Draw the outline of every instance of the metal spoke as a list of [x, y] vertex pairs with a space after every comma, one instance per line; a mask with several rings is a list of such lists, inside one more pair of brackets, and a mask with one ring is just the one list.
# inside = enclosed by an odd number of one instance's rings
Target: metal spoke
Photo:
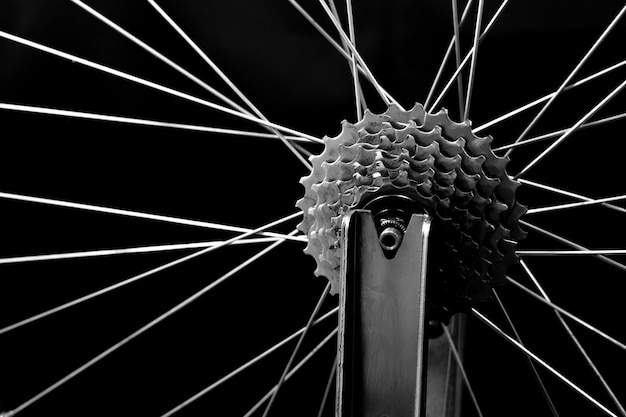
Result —
[[297, 344], [293, 351], [287, 364], [284, 369], [273, 393], [263, 414], [263, 417], [267, 417], [268, 414], [281, 388], [285, 381], [286, 376], [290, 369], [296, 357], [309, 330], [312, 326], [314, 320], [322, 306], [331, 288], [329, 281], [323, 290], [321, 295], [316, 305], [311, 314], [305, 327], [305, 331], [301, 334]]
[[516, 251], [517, 255], [528, 256], [550, 256], [573, 255], [626, 255], [626, 249], [601, 249], [599, 250], [524, 250]]
[[[355, 64], [355, 68], [358, 74], [359, 68], [359, 64], [351, 53], [350, 50], [343, 39], [340, 39], [343, 49], [346, 53], [346, 57], [349, 56], [348, 61], [349, 66], [350, 64], [350, 70], [353, 75], [355, 73], [352, 67], [353, 64]], [[339, 17], [339, 12], [335, 3], [335, 0], [328, 0], [328, 3], [335, 19], [338, 23], [341, 21]], [[358, 93], [359, 102], [362, 108], [366, 109], [367, 105], [365, 102], [365, 97], [363, 96], [363, 92], [359, 88]], [[354, 43], [353, 37], [350, 35], [350, 40]], [[361, 117], [357, 114], [357, 120]], [[352, 7], [352, 2], [349, 6]]]
[[585, 201], [558, 205], [549, 206], [537, 208], [529, 209], [526, 214], [534, 214], [539, 213], [556, 211], [564, 209], [573, 208], [592, 205], [598, 205], [614, 201], [626, 200], [626, 195], [619, 195], [621, 196], [616, 196], [599, 199]]
[[[534, 225], [527, 222], [523, 220], [519, 220], [521, 224], [545, 235], [560, 242], [565, 244], [578, 250], [584, 251], [588, 251], [589, 249], [572, 241], [560, 236], [545, 229]], [[593, 255], [602, 261], [620, 269], [623, 271], [626, 271], [626, 266], [614, 260], [603, 255]]]
[[[360, 97], [360, 92], [361, 90], [359, 82], [359, 74], [357, 68], [357, 62], [353, 52], [351, 55], [351, 66], [354, 86], [355, 102], [356, 120], [359, 120], [362, 116], [363, 112], [362, 111]], [[352, 45], [356, 46], [354, 23], [352, 8], [352, 0], [346, 0], [346, 11], [348, 19], [349, 36], [351, 41]]]
[[190, 80], [232, 107], [244, 113], [245, 109], [224, 95], [165, 56], [114, 22], [80, 0], [68, 0], [76, 5], [135, 44]]
[[457, 350], [451, 335], [446, 325], [442, 325], [443, 330], [457, 364], [462, 375], [467, 389], [473, 402], [479, 417], [483, 417], [482, 413], [477, 400], [466, 373], [460, 356]]
[[[0, 265], [7, 264], [26, 263], [47, 261], [60, 260], [80, 259], [85, 258], [111, 256], [131, 254], [149, 253], [185, 250], [212, 247], [223, 243], [225, 241], [210, 241], [206, 242], [201, 242], [174, 244], [166, 244], [136, 247], [112, 249], [105, 249], [38, 255], [32, 255], [0, 258]], [[243, 245], [263, 243], [270, 243], [279, 239], [277, 238], [252, 238], [238, 240], [232, 243], [234, 245]]]
[[[147, 0], [148, 2], [157, 12], [184, 41], [201, 57], [224, 82], [256, 115], [266, 121], [269, 121], [263, 114], [251, 101], [236, 85], [198, 45], [154, 0]], [[278, 131], [274, 133], [282, 136]]]
[[14, 416], [53, 391], [79, 375], [117, 350], [171, 316], [190, 304], [253, 262], [257, 260], [285, 241], [279, 241], [269, 246], [247, 260], [202, 289], [167, 311], [114, 345], [110, 347], [62, 378], [14, 409], [8, 412], [8, 415]]
[[[546, 101], [553, 97], [557, 93], [555, 91], [509, 112], [473, 129], [474, 132], [477, 133], [499, 123], [517, 115]], [[626, 66], [626, 59], [620, 62], [582, 79], [573, 84], [568, 86], [563, 90], [564, 92], [569, 91], [586, 83], [624, 66]]]
[[322, 399], [317, 417], [322, 417], [325, 408], [332, 384], [333, 384], [337, 370], [338, 356], [336, 356], [334, 361], [324, 393]]
[[[331, 45], [336, 50], [346, 59], [348, 63], [351, 63], [351, 56], [348, 51], [344, 50], [313, 18], [310, 14], [309, 14], [296, 2], [290, 0], [290, 4], [324, 37]], [[357, 61], [357, 68], [361, 74], [367, 78], [367, 74], [361, 65]], [[379, 86], [380, 89], [385, 95], [389, 100], [393, 100], [391, 96], [382, 86]]]
[[[154, 0], [148, 0], [148, 2], [157, 12], [188, 44], [214, 71], [228, 86], [252, 111], [258, 117], [266, 122], [270, 122], [265, 116], [233, 82], [226, 75], [182, 29]], [[296, 157], [307, 169], [311, 170], [312, 168], [310, 164], [278, 130], [268, 127], [268, 130], [274, 134]], [[235, 107], [244, 113], [251, 115], [251, 113], [237, 105]]]
[[[454, 47], [455, 53], [456, 65], [459, 66], [461, 61], [460, 41], [460, 37], [459, 30], [460, 26], [458, 14], [458, 9], [457, 0], [452, 0], [452, 9], [454, 40]], [[457, 88], [458, 96], [459, 112], [459, 116], [464, 115], [465, 111], [464, 112], [463, 85], [463, 81], [462, 76], [460, 73], [457, 79]], [[466, 5], [466, 11], [469, 7], [471, 1]]]
[[[550, 139], [555, 138], [567, 132], [567, 129], [560, 130], [535, 137], [526, 139], [518, 142], [507, 145], [501, 146], [493, 149], [494, 152], [515, 148], [537, 142]], [[585, 123], [580, 126], [578, 130], [583, 130], [587, 128], [605, 124], [611, 122], [621, 120], [626, 118], [626, 113], [621, 114], [605, 118], [592, 122]]]
[[[553, 402], [538, 371], [533, 362], [527, 355], [526, 359], [529, 365], [537, 383], [538, 384], [549, 407], [553, 416], [558, 417], [559, 415]], [[523, 345], [522, 340], [510, 316], [496, 290], [492, 288], [492, 293], [504, 316], [516, 339], [519, 343]]]
[[473, 52], [470, 67], [470, 73], [468, 83], [465, 106], [463, 120], [467, 120], [468, 118], [473, 90], [473, 85], [474, 85], [479, 42], [480, 37], [480, 32], [484, 7], [484, 0], [479, 0], [478, 7], [477, 15], [475, 25], [474, 39], [473, 48]]
[[[341, 25], [343, 25], [340, 18], [339, 12], [336, 6], [336, 4], [334, 0], [327, 0], [333, 14], [335, 20]], [[345, 51], [349, 52], [349, 48], [348, 47], [343, 40], [344, 39], [340, 39]]]
[[[349, 54], [348, 62], [349, 60], [350, 70], [353, 75], [356, 74], [357, 79], [354, 81], [358, 84], [358, 89], [356, 91], [355, 100], [359, 99], [359, 103], [356, 105], [360, 105], [362, 109], [367, 109], [368, 107], [359, 82], [358, 75], [360, 71], [360, 67], [358, 63], [354, 58], [344, 40], [340, 39], [344, 50], [346, 54], [346, 58]], [[334, 16], [337, 21], [340, 21], [339, 13], [334, 0], [329, 0], [328, 2], [330, 6]], [[350, 38], [355, 46], [354, 36], [350, 34]], [[357, 114], [357, 120], [360, 119], [362, 112]], [[351, 9], [352, 6], [350, 2], [350, 14], [352, 14]], [[389, 98], [389, 94], [383, 90], [383, 91]]]
[[[39, 320], [90, 300], [155, 274], [172, 267], [231, 244], [238, 240], [251, 235], [258, 230], [268, 227], [273, 227], [269, 224], [253, 231], [242, 234], [217, 245], [206, 248], [152, 269], [122, 281], [63, 304], [0, 329], [0, 335], [23, 326]], [[285, 241], [287, 239], [280, 239], [277, 243]], [[293, 235], [298, 231], [292, 231]]]
[[[445, 66], [454, 47], [455, 43], [455, 39], [454, 34], [448, 45], [447, 49], [441, 62], [434, 80], [431, 86], [428, 94], [424, 104], [424, 108], [429, 108], [429, 104], [435, 92], [436, 86], [437, 86], [445, 68]], [[462, 27], [465, 20], [468, 15], [473, 0], [468, 0], [460, 20], [459, 26]], [[457, 61], [457, 67], [461, 64]]]
[[[555, 315], [568, 334], [570, 338], [589, 366], [598, 379], [601, 384], [616, 406], [619, 410], [622, 416], [626, 416], [626, 411], [611, 388], [610, 387], [578, 339], [574, 334], [569, 325], [565, 321], [562, 316], [558, 311], [555, 311]], [[526, 273], [537, 289], [546, 300], [551, 302], [550, 298], [547, 294], [525, 262], [522, 259], [520, 262]]]
[[[429, 112], [432, 112], [434, 108], [438, 106], [443, 98], [447, 93], [461, 72], [470, 60], [474, 53], [474, 48], [472, 47], [466, 55], [463, 60], [452, 75], [435, 101], [428, 109]], [[478, 40], [478, 44], [482, 42], [500, 16], [506, 6], [509, 2], [509, 0], [503, 0], [500, 6], [483, 31]]]
[[[305, 357], [286, 375], [285, 380], [287, 381], [309, 360], [327, 343], [335, 337], [338, 331], [338, 328], [336, 328]], [[277, 388], [275, 385], [271, 390], [248, 411], [243, 417], [249, 417], [261, 407], [263, 403], [269, 399], [273, 394]]]
[[[452, 349], [450, 345], [448, 345], [448, 352], [446, 362], [446, 374], [444, 384], [443, 404], [442, 408], [441, 417], [448, 417], [447, 411], [448, 405], [448, 397], [450, 394], [450, 388], [452, 376]], [[451, 319], [452, 332], [459, 331], [460, 327], [459, 314]], [[456, 380], [455, 391], [458, 389], [458, 383]]]
[[[169, 417], [171, 416], [223, 384], [251, 366], [258, 362], [288, 343], [292, 341], [306, 330], [306, 326], [299, 330], [257, 356], [210, 385], [204, 389], [162, 415], [161, 417]], [[339, 309], [337, 306], [313, 322], [313, 325], [317, 325], [328, 318], [336, 316]]]
[[[364, 71], [368, 79], [387, 106], [393, 103], [401, 107], [397, 101], [392, 98], [388, 98], [388, 96], [381, 88], [380, 84], [376, 79], [367, 65], [340, 25], [335, 19], [328, 5], [322, 0], [318, 1], [335, 27], [338, 33], [350, 50], [352, 55], [357, 60]], [[295, 3], [295, 0], [287, 0], [292, 3]]]
[[[593, 198], [588, 197], [568, 191], [555, 187], [535, 182], [530, 180], [524, 179], [519, 179], [518, 181], [523, 184], [532, 186], [541, 189], [553, 192], [559, 194], [571, 197], [579, 200], [586, 201], [593, 201]], [[624, 208], [610, 204], [602, 203], [602, 206], [606, 207], [619, 212], [626, 213], [626, 208]]]
[[323, 0], [318, 1], [340, 36], [343, 47], [342, 49], [322, 27], [294, 0], [287, 0], [330, 42], [346, 58], [352, 66], [353, 59], [356, 60], [358, 69], [368, 80], [379, 94], [382, 100], [388, 105], [392, 102], [402, 108], [401, 106], [378, 82], [348, 36], [343, 29], [336, 15]]
[[586, 322], [566, 310], [547, 300], [509, 277], [507, 277], [507, 282], [511, 283], [516, 287], [520, 289], [527, 294], [554, 310], [559, 312], [584, 327], [623, 350], [626, 351], [626, 345]]
[[472, 313], [490, 328], [522, 352], [551, 373], [574, 390], [609, 416], [614, 417], [619, 417], [567, 378], [562, 374], [524, 346], [501, 330], [501, 329], [476, 309], [472, 307]]
[[[545, 113], [550, 106], [564, 90], [565, 88], [599, 46], [603, 43], [607, 36], [626, 12], [626, 5], [621, 10], [607, 27], [602, 34], [596, 41], [563, 82], [556, 91], [554, 96], [549, 100], [517, 139], [515, 142], [518, 142], [524, 139], [529, 132], [536, 124]], [[509, 149], [506, 154], [508, 156], [514, 149]]]
[[[126, 124], [178, 129], [192, 131], [238, 136], [245, 136], [270, 139], [277, 139], [275, 134], [262, 133], [232, 129], [218, 128], [205, 126], [186, 124], [167, 122], [136, 118], [95, 113], [83, 112], [53, 108], [5, 103], [0, 103], [0, 109], [14, 111], [39, 114], [77, 118]], [[305, 142], [310, 143], [310, 140], [295, 136], [285, 136], [288, 140], [292, 141]]]
[[67, 60], [77, 63], [138, 84], [205, 106], [215, 110], [265, 126], [275, 128], [288, 133], [308, 139], [313, 142], [320, 143], [324, 142], [320, 139], [315, 137], [271, 122], [267, 122], [263, 120], [197, 97], [173, 89], [103, 65], [85, 59], [26, 39], [0, 30], [0, 37]]
[[[358, 75], [361, 70], [360, 66], [356, 60], [350, 52], [349, 48], [343, 40], [344, 39], [340, 39], [344, 50], [346, 52], [346, 56], [350, 56], [349, 60], [350, 69], [353, 75], [356, 74], [358, 86], [358, 90], [355, 91], [358, 93], [359, 106], [360, 105], [362, 109], [367, 109], [368, 107], [363, 93]], [[336, 20], [338, 21], [340, 20], [338, 11], [334, 0], [329, 0], [329, 4], [334, 15]], [[389, 94], [383, 89], [383, 91], [389, 99]], [[354, 40], [352, 34], [350, 38], [352, 41], [355, 46]], [[357, 121], [361, 116], [362, 115], [357, 115]], [[352, 6], [350, 3], [350, 9]], [[352, 67], [354, 64], [354, 70]]]
[[[174, 217], [141, 212], [73, 202], [11, 193], [0, 192], [0, 198], [55, 206], [103, 213], [163, 222], [210, 229], [233, 232], [250, 232], [252, 229], [240, 227]], [[283, 234], [271, 232], [263, 232], [259, 234], [264, 236], [303, 242], [307, 241], [306, 237], [302, 236], [291, 236]], [[293, 218], [297, 217], [297, 213], [294, 213], [288, 217]]]
[[534, 166], [565, 140], [598, 111], [617, 95], [623, 89], [626, 87], [626, 80], [619, 85], [586, 114], [580, 119], [561, 136], [539, 155], [524, 167], [514, 178], [516, 179], [521, 177], [529, 171]]

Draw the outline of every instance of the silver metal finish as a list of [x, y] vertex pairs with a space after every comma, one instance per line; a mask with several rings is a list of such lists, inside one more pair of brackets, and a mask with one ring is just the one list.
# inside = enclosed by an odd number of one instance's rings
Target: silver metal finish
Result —
[[386, 227], [381, 233], [379, 238], [379, 242], [382, 248], [386, 250], [392, 251], [398, 249], [402, 241], [402, 231], [395, 227]]
[[372, 214], [364, 210], [357, 210], [344, 217], [342, 228], [342, 271], [340, 295], [339, 350], [336, 417], [424, 417], [425, 370], [424, 366], [425, 346], [425, 301], [427, 241], [430, 228], [430, 216], [422, 214], [413, 214], [395, 256], [388, 258], [381, 246]]
[[[431, 338], [428, 343], [427, 370], [426, 417], [461, 417], [461, 405], [464, 382], [459, 365], [453, 356], [451, 346], [444, 334], [436, 338]], [[458, 353], [462, 358], [464, 349], [466, 325], [466, 316], [459, 314], [452, 318], [449, 327], [450, 332]]]

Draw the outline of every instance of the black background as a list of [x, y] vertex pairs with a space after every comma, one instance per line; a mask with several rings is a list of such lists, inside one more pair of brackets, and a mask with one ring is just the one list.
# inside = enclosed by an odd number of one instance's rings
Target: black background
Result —
[[[307, 172], [283, 146], [272, 141], [0, 112], [2, 155], [0, 170], [3, 191], [77, 201], [255, 228], [292, 212], [302, 190], [297, 180]], [[314, 262], [301, 253], [301, 245], [289, 242], [19, 415], [159, 415], [305, 324], [325, 282], [313, 276]], [[341, 119], [354, 120], [349, 65], [286, 2], [214, 1], [201, 3], [187, 0], [163, 2], [163, 6], [271, 120], [317, 136], [338, 134]], [[0, 410], [11, 409], [246, 259], [259, 247], [235, 247], [223, 249], [27, 327], [0, 336]], [[556, 88], [620, 8], [620, 1], [606, 1], [594, 8], [584, 1], [513, 1], [481, 48], [471, 118], [475, 127]], [[255, 125], [2, 40], [0, 44], [0, 101], [251, 130]], [[452, 31], [449, 1], [355, 1], [357, 44], [382, 84], [405, 106], [424, 100]], [[221, 239], [229, 235], [200, 229], [2, 200], [1, 236], [3, 256]], [[208, 94], [67, 1], [4, 1], [0, 7], [1, 29], [211, 100]], [[168, 253], [3, 266], [0, 281], [0, 321], [6, 325], [184, 255]], [[477, 321], [469, 320], [467, 369], [485, 415], [550, 415], [522, 356]], [[531, 171], [527, 177], [594, 197], [625, 194], [622, 167], [624, 121], [578, 133]], [[623, 318], [623, 273], [591, 258], [564, 258], [550, 261], [530, 259], [529, 263], [555, 301], [621, 340], [626, 340]], [[527, 345], [607, 405], [609, 400], [548, 310], [512, 287], [500, 291]], [[215, 87], [228, 90], [145, 2], [91, 1], [91, 5]], [[180, 415], [242, 415], [277, 381], [290, 351], [287, 347], [182, 411]], [[586, 208], [550, 215], [527, 216], [529, 220], [593, 248], [624, 248], [624, 217], [608, 210]], [[331, 343], [282, 390], [273, 415], [315, 417], [335, 352]], [[625, 77], [623, 69], [559, 99], [534, 132], [541, 133], [566, 127], [577, 120]], [[623, 402], [625, 357], [622, 351], [573, 324], [574, 330]], [[561, 415], [602, 415], [574, 392], [542, 371]], [[623, 59], [626, 32], [621, 24], [576, 79]], [[489, 130], [497, 145], [511, 142], [532, 117], [525, 114]], [[522, 187], [519, 199], [531, 207], [564, 202], [564, 198]], [[514, 173], [545, 147], [545, 143], [514, 152], [509, 172]], [[520, 248], [529, 249], [565, 247], [532, 233]], [[306, 346], [311, 347], [333, 328], [333, 319], [313, 332]], [[600, 112], [597, 117], [620, 113], [626, 106], [621, 96]], [[330, 30], [316, 1], [302, 2]], [[443, 104], [459, 119], [455, 95], [450, 93]], [[499, 310], [487, 304], [480, 308], [504, 326]], [[385, 108], [368, 89], [369, 106], [376, 112]], [[473, 28], [465, 25], [462, 47], [469, 48]], [[489, 18], [498, 5], [490, 0], [485, 7]], [[336, 297], [328, 297], [324, 311], [336, 305]], [[528, 286], [519, 269], [510, 272]], [[295, 222], [276, 230], [291, 231]], [[468, 401], [466, 416], [474, 413]]]

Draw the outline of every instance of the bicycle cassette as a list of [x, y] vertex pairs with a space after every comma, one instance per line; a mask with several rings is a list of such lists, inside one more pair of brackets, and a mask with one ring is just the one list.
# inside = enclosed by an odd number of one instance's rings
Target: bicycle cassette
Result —
[[314, 257], [317, 263], [315, 274], [330, 279], [332, 293], [338, 292], [341, 260], [341, 252], [339, 235], [342, 218], [349, 210], [360, 207], [374, 196], [391, 192], [410, 196], [426, 212], [433, 217], [430, 242], [428, 293], [431, 315], [444, 320], [455, 312], [466, 310], [476, 302], [489, 298], [492, 286], [504, 282], [507, 268], [516, 261], [515, 246], [527, 234], [520, 229], [518, 220], [528, 209], [517, 202], [515, 194], [519, 184], [506, 174], [507, 157], [497, 157], [490, 148], [491, 137], [480, 138], [473, 133], [469, 122], [453, 123], [445, 109], [433, 114], [426, 112], [421, 104], [417, 104], [409, 111], [404, 111], [392, 104], [384, 114], [365, 113], [363, 119], [353, 124], [343, 121], [340, 135], [334, 138], [324, 137], [325, 147], [320, 155], [310, 157], [313, 172], [300, 180], [305, 189], [304, 197], [295, 204], [303, 211], [303, 219], [297, 228], [308, 236], [308, 243], [304, 252]]

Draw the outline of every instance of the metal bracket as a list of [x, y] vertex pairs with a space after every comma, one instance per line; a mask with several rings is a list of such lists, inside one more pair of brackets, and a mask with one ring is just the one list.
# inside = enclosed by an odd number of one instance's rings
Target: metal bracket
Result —
[[344, 217], [342, 228], [342, 271], [340, 293], [339, 338], [336, 417], [424, 417], [425, 380], [426, 374], [424, 365], [427, 346], [425, 315], [426, 259], [430, 226], [430, 216], [423, 214], [412, 214], [401, 244], [392, 258], [386, 257], [381, 245], [372, 213], [367, 210], [356, 210]]

